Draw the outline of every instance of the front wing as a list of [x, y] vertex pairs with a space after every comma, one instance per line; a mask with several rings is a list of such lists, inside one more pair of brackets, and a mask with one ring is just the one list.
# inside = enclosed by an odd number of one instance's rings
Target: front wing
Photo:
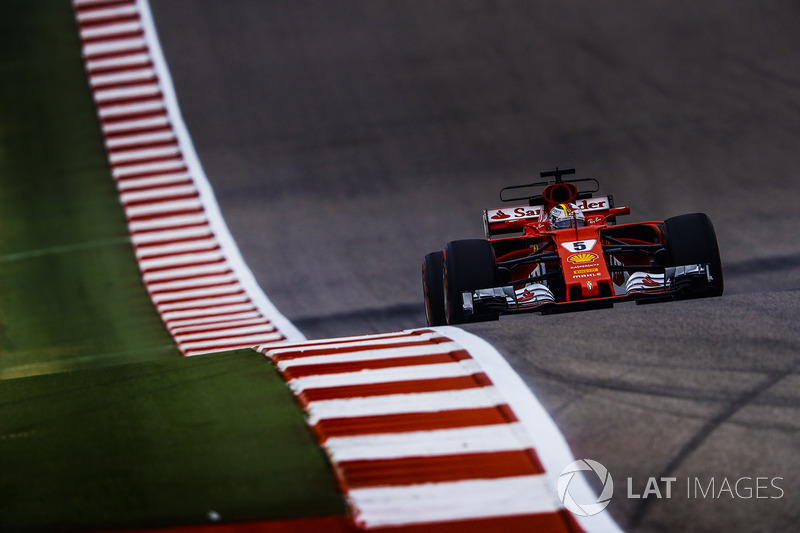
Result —
[[708, 266], [699, 264], [665, 268], [662, 272], [636, 272], [629, 277], [626, 283], [615, 295], [574, 301], [556, 301], [552, 294], [544, 285], [538, 284], [529, 285], [517, 290], [511, 285], [463, 292], [462, 297], [464, 313], [468, 319], [503, 314], [532, 313], [549, 314], [612, 307], [616, 303], [635, 301], [639, 304], [667, 301], [702, 295], [712, 279]]

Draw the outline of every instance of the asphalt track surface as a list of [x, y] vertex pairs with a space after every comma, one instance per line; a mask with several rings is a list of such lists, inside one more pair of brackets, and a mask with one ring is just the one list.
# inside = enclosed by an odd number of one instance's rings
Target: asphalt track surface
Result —
[[[536, 181], [539, 169], [576, 166], [580, 177], [598, 177], [603, 191], [633, 210], [629, 221], [655, 220], [699, 210], [708, 213], [716, 225], [726, 276], [726, 294], [719, 298], [549, 316], [516, 316], [464, 328], [494, 343], [535, 392], [563, 431], [576, 457], [600, 460], [615, 478], [615, 496], [608, 510], [628, 531], [794, 531], [800, 515], [800, 238], [800, 79], [798, 5], [790, 1], [531, 2], [527, 1], [345, 1], [173, 0], [153, 3], [154, 17], [187, 125], [228, 224], [246, 260], [272, 302], [310, 338], [389, 331], [424, 326], [419, 266], [422, 256], [451, 240], [482, 236], [481, 210], [501, 205], [496, 194], [502, 186]], [[628, 498], [643, 493], [649, 477], [674, 477], [670, 498]]]

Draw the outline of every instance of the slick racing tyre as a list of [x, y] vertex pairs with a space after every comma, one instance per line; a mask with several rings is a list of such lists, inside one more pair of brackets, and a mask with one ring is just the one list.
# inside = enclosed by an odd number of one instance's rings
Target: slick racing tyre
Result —
[[424, 258], [422, 265], [422, 276], [425, 308], [427, 321], [428, 326], [439, 326], [446, 325], [443, 282], [443, 273], [444, 253], [441, 251], [428, 253]]
[[694, 213], [674, 217], [667, 219], [664, 224], [665, 239], [668, 252], [669, 262], [668, 266], [679, 266], [701, 264], [707, 264], [712, 278], [708, 283], [704, 291], [694, 293], [689, 297], [714, 296], [722, 295], [724, 288], [724, 281], [717, 239], [713, 225], [709, 217], [702, 213]]
[[499, 313], [493, 312], [469, 316], [464, 312], [462, 292], [497, 286], [496, 264], [494, 250], [489, 241], [480, 239], [464, 240], [449, 242], [444, 251], [443, 295], [447, 324], [458, 324], [470, 321], [493, 320], [498, 318]]

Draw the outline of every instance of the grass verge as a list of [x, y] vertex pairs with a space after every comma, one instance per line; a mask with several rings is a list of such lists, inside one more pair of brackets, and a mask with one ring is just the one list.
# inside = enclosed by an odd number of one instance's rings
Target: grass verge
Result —
[[120, 363], [179, 355], [147, 296], [134, 259], [123, 214], [105, 156], [99, 128], [82, 63], [76, 25], [69, 0], [33, 2], [26, 0], [7, 0], [0, 9], [0, 159], [0, 380], [105, 364]]
[[324, 456], [311, 437], [299, 408], [272, 364], [252, 349], [232, 352], [124, 365], [11, 380], [0, 386], [0, 409], [3, 427], [0, 442], [0, 531], [46, 531], [161, 527], [209, 523], [209, 512], [217, 512], [222, 520], [259, 520], [345, 513], [345, 507]]
[[183, 359], [162, 324], [142, 285], [119, 202], [109, 171], [81, 59], [77, 32], [69, 0], [6, 0], [0, 11], [0, 324], [0, 531], [76, 531], [183, 526], [206, 523], [212, 510], [224, 522], [344, 514], [345, 507], [323, 453], [314, 442], [290, 391], [265, 357], [248, 350]]

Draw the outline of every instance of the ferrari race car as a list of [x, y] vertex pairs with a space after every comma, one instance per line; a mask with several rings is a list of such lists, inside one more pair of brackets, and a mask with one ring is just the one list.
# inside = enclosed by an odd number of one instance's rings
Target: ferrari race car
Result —
[[443, 250], [426, 255], [422, 264], [424, 299], [428, 324], [432, 326], [498, 319], [500, 314], [535, 312], [542, 314], [611, 307], [618, 302], [635, 300], [637, 304], [721, 295], [724, 289], [723, 274], [715, 231], [709, 217], [702, 213], [686, 214], [659, 221], [616, 224], [616, 217], [630, 214], [630, 207], [615, 207], [613, 196], [593, 196], [600, 189], [597, 179], [563, 179], [575, 169], [557, 169], [539, 173], [547, 181], [507, 187], [501, 190], [500, 201], [527, 203], [484, 211], [485, 239], [458, 240], [448, 243]]

